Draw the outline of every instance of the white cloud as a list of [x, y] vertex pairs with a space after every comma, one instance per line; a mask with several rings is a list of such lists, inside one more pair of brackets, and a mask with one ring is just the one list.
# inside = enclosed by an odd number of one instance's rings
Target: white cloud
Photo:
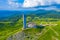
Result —
[[[41, 6], [50, 5], [53, 3], [55, 3], [60, 4], [60, 0], [48, 0], [50, 1], [46, 0], [25, 0], [23, 4], [21, 4], [17, 2], [12, 2], [12, 0], [8, 0], [8, 4], [10, 5], [4, 6], [6, 7], [2, 6], [4, 7], [0, 6], [0, 9], [5, 9], [18, 10], [23, 10], [21, 9], [26, 10], [24, 9], [29, 10], [37, 10], [42, 9], [49, 10], [53, 10], [54, 9], [55, 11], [56, 7], [58, 9], [57, 7], [53, 6], [51, 6], [44, 8], [43, 7], [37, 8], [33, 8], [33, 7], [37, 6]], [[30, 6], [31, 8], [29, 8]]]
[[18, 3], [12, 2], [12, 0], [8, 0], [8, 2], [9, 6], [14, 8], [17, 7], [18, 7]]
[[35, 0], [25, 0], [23, 4], [23, 7], [33, 7], [38, 5], [38, 3], [35, 3], [39, 1]]
[[30, 7], [41, 6], [50, 5], [54, 3], [60, 4], [60, 0], [25, 0], [23, 4], [23, 7]]
[[22, 4], [17, 2], [13, 2], [17, 0], [8, 0], [9, 7], [14, 8], [18, 8], [22, 6]]
[[8, 0], [8, 4], [12, 7], [15, 8], [22, 7], [26, 7], [24, 8], [30, 7], [41, 6], [50, 5], [55, 3], [60, 4], [60, 0], [23, 0], [25, 1], [21, 4], [17, 2], [18, 3], [14, 2], [11, 2], [14, 0]]
[[56, 3], [60, 4], [60, 0], [55, 0]]

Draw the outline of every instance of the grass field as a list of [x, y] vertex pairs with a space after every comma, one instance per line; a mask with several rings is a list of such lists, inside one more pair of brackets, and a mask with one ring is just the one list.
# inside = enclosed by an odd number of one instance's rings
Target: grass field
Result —
[[0, 40], [5, 40], [11, 35], [12, 35], [17, 32], [22, 30], [22, 25], [23, 27], [22, 23], [22, 19], [17, 20], [19, 21], [13, 23], [9, 22], [0, 22]]
[[[25, 30], [25, 33], [29, 34], [30, 35], [29, 37], [31, 38], [28, 39], [28, 37], [27, 38], [25, 38], [25, 40], [60, 40], [60, 32], [59, 31], [60, 31], [60, 20], [57, 21], [50, 21], [48, 20], [48, 22], [45, 21], [39, 21], [39, 20], [36, 20], [34, 21], [34, 20], [32, 22], [35, 22], [38, 26], [41, 22], [42, 24], [50, 24], [48, 26], [45, 26], [46, 27], [41, 30], [40, 31], [38, 30], [39, 28], [36, 29], [35, 31], [34, 29], [27, 29], [27, 31]], [[52, 20], [54, 20], [53, 18]], [[36, 31], [38, 31], [36, 32]], [[45, 19], [44, 19], [45, 20]], [[41, 32], [40, 32], [41, 31]], [[30, 33], [30, 34], [29, 33]], [[32, 37], [32, 38], [31, 37]]]
[[[57, 24], [59, 25], [54, 26], [56, 25], [50, 26], [48, 26], [44, 27], [41, 31], [41, 28], [30, 28], [22, 31], [25, 33], [25, 38], [23, 36], [22, 39], [25, 40], [60, 40], [60, 21], [56, 21], [58, 22], [52, 22]], [[46, 23], [46, 22], [45, 21], [45, 23]], [[24, 38], [24, 39], [23, 39], [23, 38]]]
[[[41, 24], [45, 25], [48, 24], [50, 25], [45, 26], [43, 29], [39, 28], [28, 28], [24, 30], [22, 30], [23, 26], [23, 19], [21, 17], [18, 21], [14, 22], [0, 22], [0, 40], [6, 40], [9, 36], [13, 35], [12, 36], [18, 32], [23, 31], [25, 33], [25, 37], [24, 40], [60, 40], [60, 19], [46, 18], [33, 17], [35, 18], [31, 20], [31, 17], [27, 17], [27, 23], [30, 21], [35, 23], [39, 26]], [[23, 37], [22, 36], [22, 38], [23, 38]]]

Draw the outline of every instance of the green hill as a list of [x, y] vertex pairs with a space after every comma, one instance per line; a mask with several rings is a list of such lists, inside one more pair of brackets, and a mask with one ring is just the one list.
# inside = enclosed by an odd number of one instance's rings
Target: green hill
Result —
[[[3, 20], [3, 22], [0, 22], [0, 40], [6, 40], [10, 35], [12, 35], [17, 32], [22, 30], [22, 27], [23, 27], [23, 22], [22, 22], [22, 18], [21, 18], [14, 22], [11, 22], [11, 18], [9, 22], [9, 18], [8, 21], [5, 22], [5, 20]], [[12, 21], [13, 21], [14, 18], [12, 18]], [[16, 18], [16, 17], [15, 17]], [[17, 18], [18, 18], [18, 17]], [[11, 23], [10, 22], [11, 22]]]
[[[27, 23], [32, 22], [36, 23], [37, 26], [39, 26], [39, 27], [36, 28], [28, 28], [24, 30], [21, 29], [23, 28], [23, 18], [22, 18], [22, 15], [19, 14], [15, 14], [9, 17], [6, 17], [6, 18], [0, 20], [0, 40], [7, 40], [8, 39], [9, 40], [9, 38], [11, 38], [11, 40], [14, 39], [14, 40], [17, 40], [17, 38], [19, 38], [18, 40], [22, 38], [23, 40], [60, 40], [60, 32], [59, 32], [60, 31], [60, 12], [56, 12], [56, 11], [48, 11], [48, 12], [47, 11], [44, 11], [41, 13], [41, 11], [31, 12], [31, 14], [28, 14], [26, 16], [27, 17]], [[43, 24], [43, 25], [48, 25], [44, 27], [43, 29], [40, 27], [40, 24]], [[32, 14], [32, 13], [35, 13], [35, 14]], [[13, 38], [10, 37], [12, 36]], [[19, 38], [20, 36], [21, 38]], [[18, 36], [16, 37], [16, 36]], [[18, 35], [19, 34], [19, 35]], [[14, 36], [14, 37], [13, 37]]]

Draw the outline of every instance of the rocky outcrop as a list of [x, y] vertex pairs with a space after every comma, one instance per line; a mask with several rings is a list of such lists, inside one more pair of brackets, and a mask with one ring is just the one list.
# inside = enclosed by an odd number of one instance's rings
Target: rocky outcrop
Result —
[[12, 35], [8, 38], [6, 39], [9, 40], [24, 40], [25, 33], [24, 32], [20, 32], [14, 35]]

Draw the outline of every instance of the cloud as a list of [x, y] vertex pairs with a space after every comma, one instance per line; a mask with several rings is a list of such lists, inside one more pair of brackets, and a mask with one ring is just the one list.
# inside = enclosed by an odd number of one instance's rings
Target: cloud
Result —
[[9, 6], [15, 8], [19, 6], [18, 3], [14, 2], [11, 1], [13, 0], [8, 0], [8, 2]]
[[[16, 0], [8, 0], [9, 7], [14, 8], [21, 8], [21, 7], [23, 8], [27, 8], [39, 6], [43, 6], [55, 4], [60, 4], [60, 0], [24, 0], [24, 2], [22, 3], [20, 3]], [[18, 2], [13, 2], [13, 1], [17, 1]], [[21, 1], [20, 0], [20, 2], [21, 2]]]
[[18, 8], [22, 7], [22, 0], [21, 2], [17, 0], [8, 0], [8, 5], [12, 8]]
[[49, 5], [56, 4], [60, 4], [60, 0], [25, 0], [23, 4], [23, 7], [30, 7], [41, 6]]
[[55, 0], [56, 3], [60, 4], [60, 0]]
[[[50, 6], [45, 8], [42, 7], [42, 8], [39, 6], [43, 6], [55, 4], [60, 4], [60, 0], [48, 0], [50, 1], [46, 0], [24, 0], [24, 2], [22, 3], [16, 2], [12, 2], [12, 0], [8, 0], [7, 3], [3, 3], [6, 1], [0, 1], [0, 9], [5, 10], [5, 9], [12, 10], [36, 10], [43, 9], [48, 10], [46, 9], [51, 10], [58, 8], [54, 6]], [[40, 7], [38, 8], [34, 8], [34, 7], [38, 6]], [[31, 7], [31, 8], [30, 9], [30, 7]]]
[[23, 4], [23, 7], [33, 7], [38, 5], [37, 0], [25, 0]]

